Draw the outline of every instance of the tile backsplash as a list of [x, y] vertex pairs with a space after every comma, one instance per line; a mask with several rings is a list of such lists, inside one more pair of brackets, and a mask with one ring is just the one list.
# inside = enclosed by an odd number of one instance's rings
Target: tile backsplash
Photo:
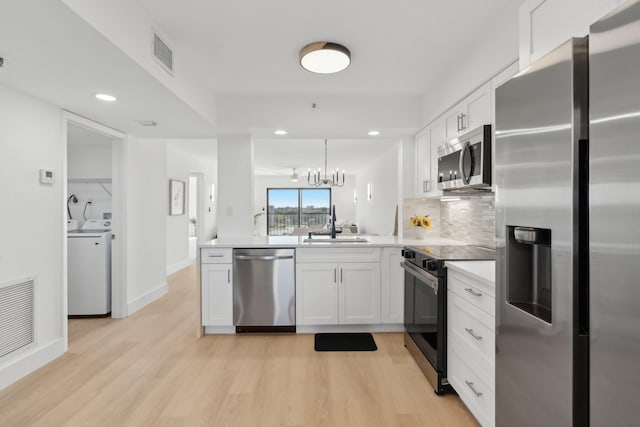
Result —
[[[429, 234], [461, 241], [471, 244], [495, 248], [495, 196], [490, 194], [460, 196], [460, 200], [441, 201], [437, 199], [404, 199], [403, 235], [408, 238], [415, 238], [421, 235], [428, 237]], [[409, 217], [416, 215], [429, 215], [433, 222], [433, 226], [431, 230], [422, 231], [418, 228], [409, 225]]]

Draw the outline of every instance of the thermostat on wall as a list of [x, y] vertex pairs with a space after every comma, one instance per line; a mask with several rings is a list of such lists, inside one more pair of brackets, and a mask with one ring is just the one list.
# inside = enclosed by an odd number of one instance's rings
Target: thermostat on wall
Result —
[[52, 170], [40, 169], [40, 183], [43, 184], [52, 184], [55, 182], [54, 177], [54, 173]]

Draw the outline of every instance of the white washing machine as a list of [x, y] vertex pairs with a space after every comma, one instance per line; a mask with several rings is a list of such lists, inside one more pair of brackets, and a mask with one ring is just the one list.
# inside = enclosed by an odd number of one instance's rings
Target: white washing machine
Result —
[[68, 316], [83, 316], [106, 317], [111, 313], [111, 243], [112, 235], [111, 228], [112, 220], [87, 220], [80, 229], [68, 231]]

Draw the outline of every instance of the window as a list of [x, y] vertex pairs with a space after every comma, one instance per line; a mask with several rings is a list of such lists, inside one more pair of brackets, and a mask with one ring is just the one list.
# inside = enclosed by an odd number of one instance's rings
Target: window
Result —
[[329, 218], [331, 202], [331, 190], [327, 188], [316, 189], [286, 188], [267, 188], [267, 235], [285, 235], [290, 234], [298, 227], [321, 227], [329, 223]]

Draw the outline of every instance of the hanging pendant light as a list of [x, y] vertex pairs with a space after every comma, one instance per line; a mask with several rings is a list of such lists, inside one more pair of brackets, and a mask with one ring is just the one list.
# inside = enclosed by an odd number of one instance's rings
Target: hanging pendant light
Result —
[[293, 168], [293, 172], [291, 176], [291, 181], [294, 182], [298, 182], [299, 178], [298, 174], [297, 173], [296, 168]]
[[341, 180], [338, 167], [335, 171], [331, 170], [331, 180], [327, 176], [327, 141], [325, 138], [324, 143], [325, 148], [324, 167], [324, 178], [321, 177], [321, 171], [319, 167], [313, 174], [309, 168], [308, 173], [308, 186], [331, 186], [340, 187], [344, 186], [345, 182], [345, 171], [343, 168]]

